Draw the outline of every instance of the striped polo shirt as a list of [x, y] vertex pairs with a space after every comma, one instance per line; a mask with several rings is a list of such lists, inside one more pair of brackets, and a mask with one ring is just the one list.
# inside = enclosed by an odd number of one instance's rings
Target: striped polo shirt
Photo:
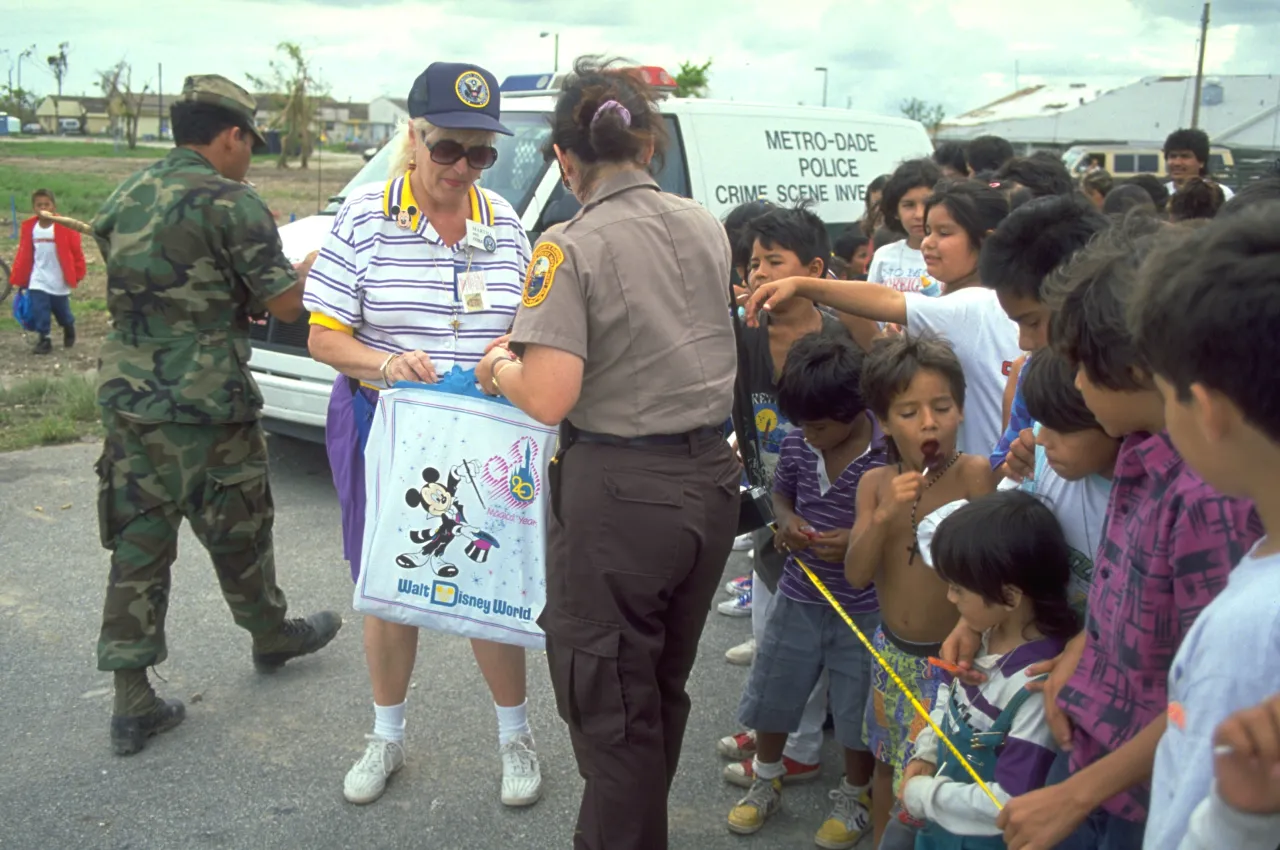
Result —
[[[473, 185], [470, 195], [470, 220], [493, 228], [493, 251], [469, 245], [467, 239], [447, 246], [416, 203], [407, 173], [380, 187], [352, 196], [341, 208], [305, 283], [304, 305], [311, 313], [311, 323], [348, 333], [369, 347], [389, 353], [416, 350], [425, 351], [441, 376], [455, 366], [475, 368], [488, 342], [508, 331], [522, 297], [523, 280], [531, 255], [530, 243], [511, 205], [498, 195]], [[460, 291], [466, 272], [483, 274], [488, 302], [487, 309], [466, 313]]]
[[[853, 529], [856, 519], [856, 492], [863, 474], [868, 470], [885, 465], [887, 455], [884, 435], [874, 417], [867, 411], [873, 425], [873, 434], [868, 449], [845, 468], [834, 482], [829, 479], [822, 453], [807, 443], [800, 428], [791, 431], [782, 441], [773, 484], [774, 491], [790, 499], [797, 514], [818, 532]], [[788, 555], [778, 591], [794, 601], [825, 605], [826, 600], [795, 562], [797, 554], [850, 614], [870, 613], [880, 609], [873, 584], [858, 590], [846, 580], [843, 562], [829, 562], [818, 558], [810, 549]]]

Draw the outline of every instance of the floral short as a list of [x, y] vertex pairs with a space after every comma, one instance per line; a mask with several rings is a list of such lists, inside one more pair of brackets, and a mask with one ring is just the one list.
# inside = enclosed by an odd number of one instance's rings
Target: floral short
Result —
[[[910, 761], [915, 739], [928, 724], [915, 710], [906, 696], [879, 663], [872, 661], [871, 697], [867, 704], [864, 726], [864, 737], [869, 748], [879, 762], [891, 765], [894, 769], [894, 793], [897, 795], [904, 767]], [[882, 625], [876, 631], [872, 641], [875, 650], [913, 692], [927, 711], [931, 709], [939, 685], [938, 672], [928, 662], [928, 657], [938, 655], [940, 644], [909, 644], [901, 639], [889, 640]]]

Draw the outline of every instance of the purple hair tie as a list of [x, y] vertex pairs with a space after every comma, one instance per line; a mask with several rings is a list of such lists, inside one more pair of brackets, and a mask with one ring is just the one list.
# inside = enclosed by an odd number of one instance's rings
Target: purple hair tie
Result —
[[616, 111], [621, 117], [625, 126], [630, 127], [632, 117], [630, 112], [624, 105], [613, 99], [603, 102], [597, 109], [591, 121], [592, 127], [606, 113], [612, 111]]

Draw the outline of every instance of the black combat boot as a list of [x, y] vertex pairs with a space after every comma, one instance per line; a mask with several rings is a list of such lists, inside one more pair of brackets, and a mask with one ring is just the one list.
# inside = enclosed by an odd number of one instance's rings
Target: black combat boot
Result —
[[304, 619], [286, 619], [277, 631], [267, 635], [255, 636], [252, 657], [255, 668], [261, 673], [274, 673], [289, 660], [316, 652], [328, 644], [336, 635], [343, 625], [341, 615], [331, 611], [323, 611]]
[[51, 339], [47, 336], [42, 336], [33, 348], [32, 353], [36, 355], [43, 355], [50, 354], [52, 350], [52, 346]]
[[180, 724], [185, 716], [185, 706], [178, 700], [162, 700], [156, 695], [147, 678], [146, 669], [115, 670], [115, 707], [111, 722], [111, 740], [114, 753], [123, 756], [134, 754], [142, 750], [150, 737], [169, 730]]
[[74, 346], [76, 339], [76, 332], [74, 324], [64, 328], [64, 348], [68, 349]]

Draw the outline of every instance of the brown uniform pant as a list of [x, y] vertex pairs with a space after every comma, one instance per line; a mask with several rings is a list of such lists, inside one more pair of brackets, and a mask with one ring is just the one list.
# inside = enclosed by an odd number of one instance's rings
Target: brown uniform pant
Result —
[[547, 635], [547, 654], [559, 713], [568, 724], [580, 773], [586, 782], [573, 843], [575, 850], [656, 850], [667, 847], [667, 797], [678, 763], [691, 702], [685, 690], [709, 609], [730, 551], [737, 524], [740, 467], [723, 439], [710, 437], [679, 446], [624, 448], [595, 443], [578, 443], [563, 454], [552, 488], [560, 519], [551, 519], [547, 565], [547, 603], [540, 622]]

